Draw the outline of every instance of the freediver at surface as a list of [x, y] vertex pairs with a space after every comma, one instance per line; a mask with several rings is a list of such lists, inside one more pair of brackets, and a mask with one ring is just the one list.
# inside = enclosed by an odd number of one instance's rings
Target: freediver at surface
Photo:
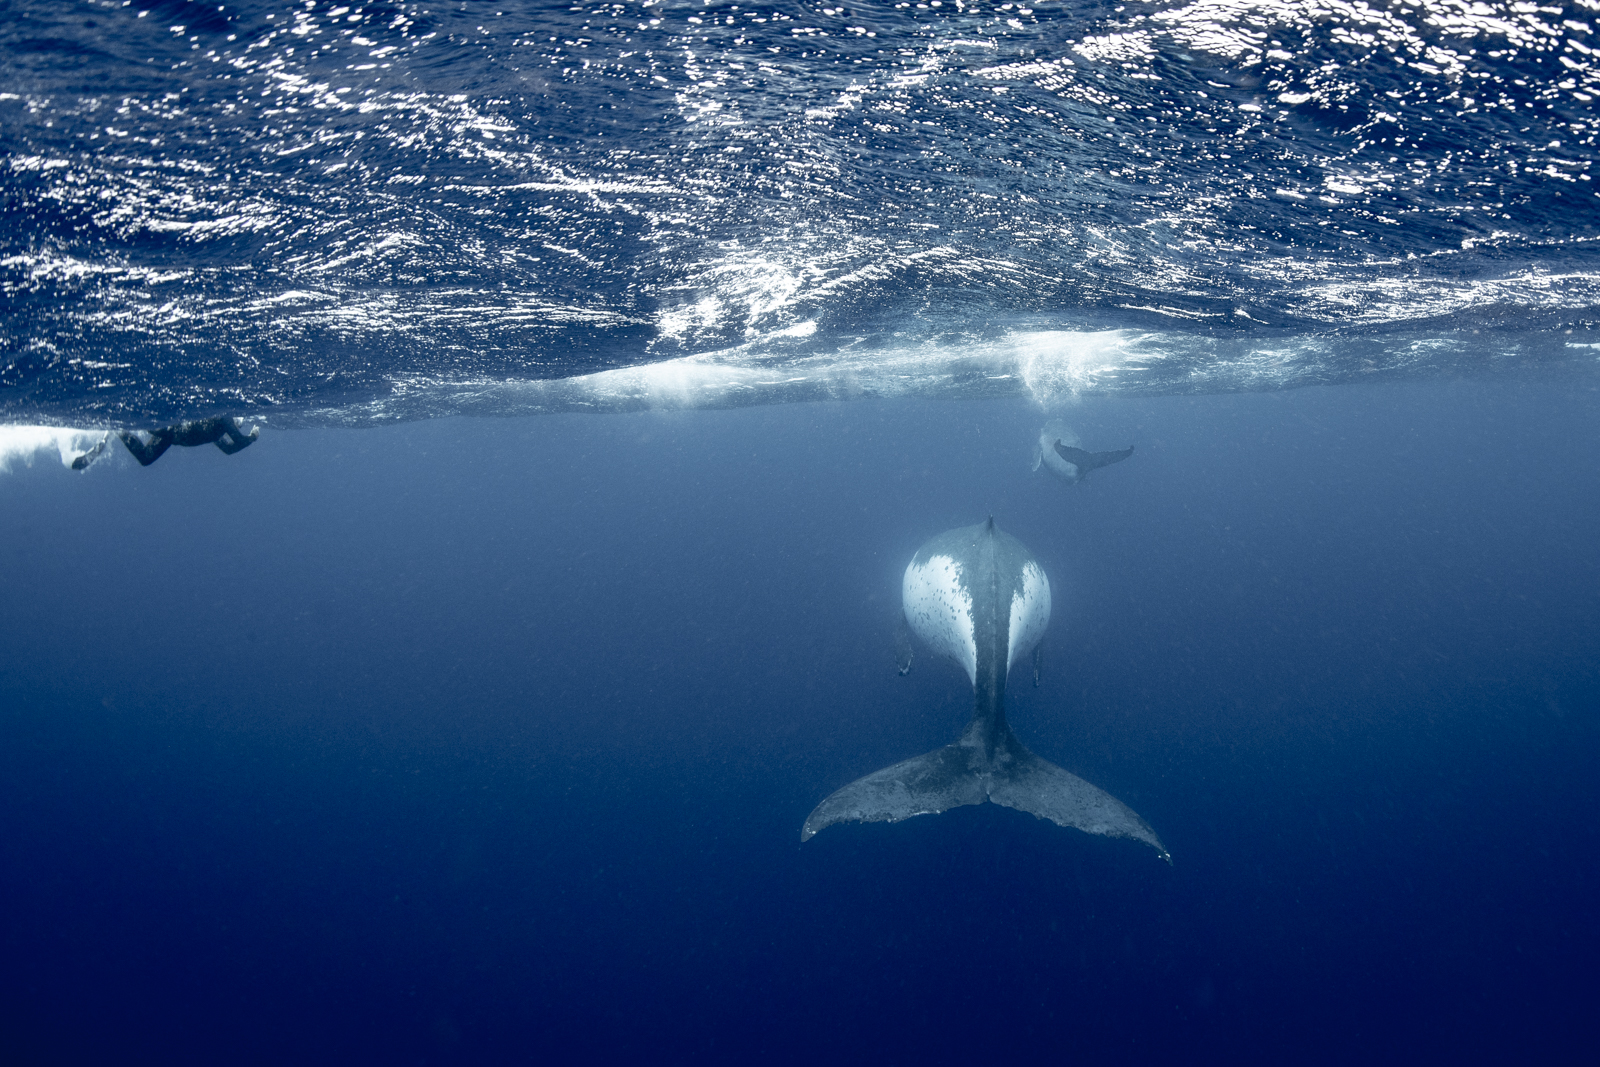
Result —
[[[260, 426], [252, 427], [248, 435], [244, 432], [241, 421], [236, 417], [219, 417], [185, 422], [153, 431], [120, 431], [118, 435], [130, 452], [143, 467], [153, 463], [172, 446], [191, 447], [213, 444], [224, 453], [231, 455], [249, 446], [259, 437]], [[86, 453], [85, 466], [92, 460]], [[82, 469], [74, 461], [74, 469]]]
[[1033, 470], [1037, 471], [1041, 464], [1069, 484], [1076, 484], [1084, 479], [1090, 471], [1125, 460], [1133, 454], [1133, 447], [1118, 451], [1088, 452], [1078, 447], [1079, 437], [1060, 420], [1051, 420], [1042, 428], [1035, 452]]

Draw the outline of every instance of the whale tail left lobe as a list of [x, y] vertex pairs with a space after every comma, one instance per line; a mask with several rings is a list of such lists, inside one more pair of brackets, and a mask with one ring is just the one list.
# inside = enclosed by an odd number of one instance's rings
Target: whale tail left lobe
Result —
[[1110, 837], [1129, 837], [1152, 846], [1170, 865], [1171, 857], [1149, 825], [1118, 799], [1027, 750], [1005, 726], [1004, 734], [988, 752], [973, 729], [955, 743], [864, 776], [834, 792], [810, 813], [800, 833], [804, 842], [826, 827], [841, 822], [893, 822], [924, 814], [934, 814], [960, 806], [992, 802], [1029, 813], [1062, 826]]

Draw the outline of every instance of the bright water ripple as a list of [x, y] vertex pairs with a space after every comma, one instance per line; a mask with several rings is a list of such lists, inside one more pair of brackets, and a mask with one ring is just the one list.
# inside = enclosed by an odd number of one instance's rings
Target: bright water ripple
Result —
[[12, 6], [0, 45], [4, 315], [0, 416], [12, 421], [133, 425], [245, 409], [278, 424], [369, 421], [442, 414], [744, 404], [819, 397], [1031, 393], [1047, 404], [1076, 393], [1234, 390], [1595, 362], [1600, 223], [1594, 181], [1600, 4], [1202, 0], [1149, 3], [921, 3], [301, 4], [35, 0]]

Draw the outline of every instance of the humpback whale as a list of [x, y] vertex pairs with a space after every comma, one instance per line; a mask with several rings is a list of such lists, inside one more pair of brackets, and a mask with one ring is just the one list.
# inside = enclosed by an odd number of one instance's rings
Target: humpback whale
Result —
[[1034, 456], [1033, 470], [1038, 470], [1041, 464], [1070, 484], [1077, 484], [1092, 470], [1122, 461], [1133, 454], [1133, 447], [1121, 451], [1089, 452], [1078, 447], [1079, 438], [1061, 420], [1051, 420], [1042, 428]]
[[936, 651], [952, 657], [964, 667], [974, 687], [975, 708], [970, 722], [956, 742], [865, 776], [832, 793], [810, 813], [800, 833], [804, 842], [829, 825], [850, 821], [894, 821], [990, 801], [1093, 834], [1137, 839], [1151, 846], [1170, 863], [1170, 856], [1153, 831], [1135, 812], [1105, 792], [1030, 752], [1013, 734], [1005, 719], [1004, 698], [1008, 669], [1035, 649], [1050, 618], [1050, 585], [1040, 565], [1020, 542], [997, 528], [992, 517], [986, 523], [949, 531], [926, 542], [910, 561], [902, 581], [903, 614], [913, 632]]

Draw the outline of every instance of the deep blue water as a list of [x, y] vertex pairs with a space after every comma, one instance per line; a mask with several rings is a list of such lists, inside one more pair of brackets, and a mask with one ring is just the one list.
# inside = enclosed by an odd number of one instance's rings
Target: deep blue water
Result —
[[[1600, 374], [1595, 3], [1303, 0], [440, 3], [17, 0], [0, 6], [0, 1054], [3, 1064], [666, 1062], [741, 1063], [1579, 1061], [1593, 1058], [1600, 921]], [[1040, 688], [1012, 679], [1009, 716], [1024, 743], [1135, 808], [1173, 853], [1070, 831], [994, 805], [798, 838], [806, 813], [841, 784], [954, 739], [972, 708], [964, 671], [922, 654], [906, 678], [894, 670], [901, 571], [929, 537], [991, 516], [1037, 555], [1055, 591]], [[249, 449], [179, 448], [141, 469], [113, 434], [218, 415], [263, 427]], [[1074, 488], [1028, 468], [1044, 420], [1064, 418], [1090, 450], [1136, 449]]]
[[[1027, 468], [1038, 412], [1024, 401], [811, 403], [715, 412], [426, 421], [379, 429], [273, 432], [239, 456], [182, 448], [143, 471], [125, 456], [72, 476], [51, 460], [12, 471], [0, 515], [0, 799], [1, 1028], [11, 1062], [516, 1062], [560, 1056], [725, 1062], [1275, 1061], [1567, 1058], [1592, 1046], [1600, 834], [1600, 673], [1594, 383], [1531, 379], [1507, 385], [1456, 382], [1085, 402], [1068, 414], [1088, 443], [1138, 444], [1134, 458], [1069, 488]], [[920, 658], [905, 679], [893, 669], [893, 614], [903, 563], [927, 536], [992, 514], [1040, 558], [1057, 589], [1042, 686], [1012, 686], [1012, 721], [1029, 746], [1127, 801], [1163, 835], [1173, 868], [1136, 843], [1087, 837], [990, 804], [888, 825], [833, 827], [802, 847], [798, 825], [817, 800], [855, 776], [950, 740], [969, 711], [970, 687], [956, 665]]]

